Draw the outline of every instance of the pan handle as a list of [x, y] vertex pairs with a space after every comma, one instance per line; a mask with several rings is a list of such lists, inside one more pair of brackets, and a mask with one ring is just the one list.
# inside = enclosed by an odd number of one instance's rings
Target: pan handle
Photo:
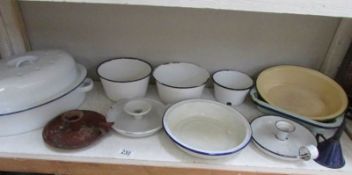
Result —
[[86, 78], [82, 83], [79, 88], [81, 91], [82, 92], [87, 92], [93, 89], [94, 85], [94, 83], [92, 79], [90, 78]]

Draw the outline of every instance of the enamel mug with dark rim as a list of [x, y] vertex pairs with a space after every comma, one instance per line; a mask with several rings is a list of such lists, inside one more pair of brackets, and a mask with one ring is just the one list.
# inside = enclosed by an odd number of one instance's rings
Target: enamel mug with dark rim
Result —
[[232, 106], [236, 106], [242, 104], [245, 99], [249, 91], [253, 85], [253, 81], [250, 76], [241, 72], [236, 71], [232, 70], [222, 70], [215, 72], [212, 76], [212, 78], [214, 82], [214, 93], [216, 100], [227, 105]]
[[136, 58], [122, 57], [123, 58], [118, 58], [107, 60], [99, 64], [97, 68], [97, 73], [99, 76], [106, 94], [108, 98], [114, 101], [118, 101], [120, 99], [130, 99], [140, 97], [144, 97], [147, 91], [149, 81], [152, 70], [151, 64], [141, 59]]

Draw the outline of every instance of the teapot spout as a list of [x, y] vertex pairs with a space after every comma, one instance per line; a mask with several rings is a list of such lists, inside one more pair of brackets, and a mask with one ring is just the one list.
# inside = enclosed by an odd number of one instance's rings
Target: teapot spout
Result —
[[114, 124], [114, 122], [101, 122], [100, 124], [99, 122], [99, 126], [102, 132], [105, 133], [107, 132], [111, 129]]

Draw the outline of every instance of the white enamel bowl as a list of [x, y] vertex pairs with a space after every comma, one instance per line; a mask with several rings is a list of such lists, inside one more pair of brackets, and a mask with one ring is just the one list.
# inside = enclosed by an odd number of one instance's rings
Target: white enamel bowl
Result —
[[212, 78], [214, 82], [214, 93], [216, 100], [222, 103], [232, 106], [236, 106], [242, 104], [246, 97], [249, 91], [253, 85], [253, 81], [250, 76], [241, 72], [230, 70], [222, 70], [215, 72], [212, 77]]
[[189, 63], [181, 63], [176, 62], [170, 63], [160, 65], [154, 70], [153, 75], [157, 82], [157, 87], [159, 96], [162, 101], [166, 103], [171, 104], [182, 100], [195, 98], [199, 98], [201, 95], [208, 79], [210, 76], [209, 72], [205, 69], [193, 64]]
[[247, 119], [234, 109], [223, 104], [211, 100], [193, 99], [180, 102], [177, 103], [168, 108], [164, 115], [163, 122], [163, 126], [167, 134], [171, 139], [179, 147], [187, 153], [200, 158], [213, 159], [225, 157], [235, 154], [247, 146], [251, 139], [252, 132]]
[[136, 58], [130, 58], [124, 57], [122, 58], [111, 59], [101, 63], [97, 68], [97, 73], [99, 76], [107, 96], [112, 100], [117, 101], [124, 98], [129, 99], [140, 97], [144, 97], [147, 90], [151, 72], [152, 72], [152, 66], [147, 62], [143, 60]]

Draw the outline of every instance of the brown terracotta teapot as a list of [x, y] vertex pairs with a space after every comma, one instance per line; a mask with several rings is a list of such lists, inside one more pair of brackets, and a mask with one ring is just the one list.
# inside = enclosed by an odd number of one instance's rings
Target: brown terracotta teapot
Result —
[[68, 111], [61, 114], [52, 120], [48, 122], [43, 131], [42, 135], [45, 142], [49, 145], [56, 148], [67, 149], [73, 149], [82, 148], [89, 145], [100, 138], [109, 131], [113, 123], [107, 122], [104, 116], [98, 113], [93, 111], [81, 110], [71, 110], [73, 111]]

